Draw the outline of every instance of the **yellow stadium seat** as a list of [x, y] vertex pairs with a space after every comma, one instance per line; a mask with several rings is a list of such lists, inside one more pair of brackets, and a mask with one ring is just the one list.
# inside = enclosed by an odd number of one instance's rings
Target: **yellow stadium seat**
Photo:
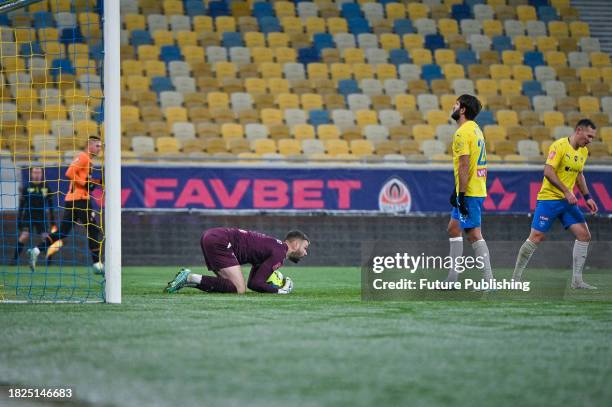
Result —
[[283, 114], [281, 110], [275, 109], [267, 108], [261, 110], [260, 115], [263, 124], [270, 126], [271, 125], [283, 124]]
[[280, 19], [283, 30], [286, 34], [292, 33], [296, 33], [294, 32], [300, 33], [304, 32], [304, 28], [302, 24], [302, 20], [300, 18], [293, 16], [287, 16]]
[[452, 94], [444, 94], [446, 95], [441, 95], [439, 98], [442, 111], [447, 112], [447, 117], [449, 114], [448, 112], [451, 112], [456, 101], [457, 97], [456, 95]]
[[533, 72], [531, 68], [531, 67], [524, 65], [515, 65], [513, 66], [512, 67], [512, 75], [513, 79], [523, 82], [524, 81], [533, 80]]
[[189, 31], [178, 31], [180, 32], [176, 32], [176, 40], [178, 45], [182, 48], [188, 46], [197, 46], [197, 36], [195, 32]]
[[536, 10], [533, 6], [525, 5], [520, 5], [516, 7], [516, 8], [518, 19], [523, 22], [526, 22], [532, 20], [537, 20]]
[[158, 154], [175, 154], [179, 153], [179, 145], [178, 140], [173, 137], [166, 136], [162, 137], [158, 137], [156, 140], [156, 147]]
[[448, 81], [452, 81], [456, 79], [465, 79], [465, 73], [463, 65], [452, 63], [443, 65], [443, 72], [445, 77]]
[[503, 27], [501, 21], [497, 20], [485, 20], [483, 21], [482, 22], [483, 30], [484, 34], [492, 38], [496, 36], [504, 34], [503, 33]]
[[490, 66], [490, 74], [491, 78], [497, 80], [506, 79], [510, 79], [511, 77], [511, 67], [507, 65], [498, 64], [494, 64]]
[[308, 34], [310, 34], [326, 32], [326, 24], [325, 19], [324, 19], [320, 17], [313, 17], [311, 16], [306, 19], [305, 27]]
[[388, 51], [392, 49], [401, 48], [401, 41], [400, 37], [396, 34], [390, 33], [383, 33], [380, 37], [380, 43], [382, 48]]
[[156, 46], [161, 47], [161, 46], [170, 45], [174, 45], [174, 37], [173, 32], [165, 30], [158, 30], [153, 33], [153, 38]]
[[59, 42], [53, 41], [46, 41], [41, 44], [43, 49], [44, 50], [48, 57], [57, 58], [63, 55], [65, 55], [65, 47], [61, 44]]
[[368, 125], [378, 124], [378, 119], [376, 111], [370, 110], [360, 110], [355, 113], [356, 122], [359, 127], [364, 127]]
[[456, 60], [456, 56], [454, 50], [450, 49], [436, 49], [434, 52], [434, 57], [436, 64], [442, 66], [446, 64], [454, 64]]
[[166, 76], [166, 66], [164, 62], [157, 60], [146, 60], [144, 64], [146, 77], [150, 78], [160, 76]]
[[226, 123], [221, 126], [221, 132], [222, 138], [226, 140], [240, 138], [244, 138], [244, 129], [242, 125], [234, 123]]
[[253, 61], [257, 65], [266, 63], [270, 63], [274, 61], [274, 56], [273, 52], [271, 48], [260, 47], [256, 47], [251, 49], [251, 53]]
[[551, 0], [551, 2], [550, 2], [553, 7], [558, 9], [564, 7], [569, 7], [570, 5], [570, 0]]
[[344, 18], [336, 17], [332, 17], [327, 19], [327, 24], [329, 33], [333, 35], [339, 33], [344, 33], [348, 32], [348, 26], [347, 22]]
[[290, 93], [289, 81], [285, 79], [273, 78], [267, 80], [267, 86], [270, 94], [275, 95], [286, 94]]
[[140, 61], [155, 60], [159, 59], [160, 50], [158, 46], [152, 45], [139, 45], [138, 48], [138, 58]]
[[397, 73], [396, 66], [392, 64], [378, 64], [376, 67], [376, 74], [377, 78], [381, 81], [383, 81], [387, 79], [396, 79], [397, 77]]
[[246, 91], [252, 95], [264, 94], [267, 93], [267, 85], [266, 80], [259, 78], [247, 78], [245, 81], [245, 85]]
[[122, 73], [123, 77], [125, 77], [135, 75], [142, 75], [143, 73], [143, 67], [142, 63], [136, 60], [123, 60], [121, 66], [122, 64]]
[[543, 121], [545, 127], [553, 129], [554, 127], [561, 126], [565, 125], [565, 119], [563, 113], [559, 112], [555, 112], [549, 111], [551, 112], [544, 112], [542, 116]]
[[294, 94], [286, 93], [276, 95], [276, 103], [280, 110], [294, 109], [298, 109], [300, 105], [299, 104], [299, 99], [298, 95]]
[[352, 70], [351, 65], [343, 63], [335, 63], [331, 65], [331, 78], [336, 81], [347, 79], [352, 79]]
[[427, 140], [434, 139], [435, 135], [435, 128], [428, 124], [417, 124], [413, 126], [413, 136], [416, 141], [422, 141]]
[[558, 48], [558, 41], [555, 37], [549, 36], [540, 36], [536, 38], [536, 44], [539, 51], [544, 53], [550, 51], [556, 51]]
[[91, 120], [82, 120], [77, 122], [75, 127], [76, 133], [78, 137], [82, 137], [99, 136], [99, 128], [96, 122]]
[[315, 139], [315, 130], [313, 126], [308, 124], [297, 124], [291, 129], [292, 133], [296, 140]]
[[600, 112], [600, 106], [599, 99], [591, 96], [583, 96], [578, 99], [579, 104], [580, 112], [585, 114], [596, 113]]
[[182, 47], [183, 54], [185, 55], [185, 61], [191, 64], [195, 62], [199, 62], [204, 61], [205, 55], [204, 47], [188, 45]]
[[364, 52], [362, 49], [358, 48], [347, 48], [343, 50], [343, 58], [346, 64], [351, 64], [361, 63], [365, 62], [365, 57]]
[[490, 79], [480, 79], [476, 81], [476, 89], [478, 94], [486, 96], [497, 95], [498, 90], [497, 81]]
[[253, 141], [253, 148], [256, 154], [264, 155], [262, 154], [277, 153], [277, 148], [275, 140], [267, 139], [258, 139]]
[[402, 94], [395, 96], [394, 103], [396, 110], [401, 111], [413, 111], [417, 109], [416, 104], [416, 99], [414, 95]]
[[136, 122], [140, 121], [140, 109], [135, 106], [131, 106], [127, 105], [129, 106], [122, 106], [121, 109], [121, 119], [122, 123], [125, 123]]
[[441, 35], [445, 37], [450, 35], [459, 34], [459, 28], [456, 20], [448, 18], [443, 18], [438, 21], [438, 29]]
[[177, 106], [171, 106], [173, 107], [168, 107], [164, 109], [164, 115], [166, 119], [170, 126], [176, 122], [184, 122], [188, 120], [188, 116], [187, 109]]
[[165, 0], [162, 7], [165, 14], [169, 16], [170, 15], [182, 15], [184, 14], [184, 10], [182, 1], [174, 0]]
[[418, 65], [431, 64], [433, 61], [431, 51], [428, 49], [416, 48], [409, 51], [412, 58], [414, 64]]
[[521, 51], [511, 50], [506, 50], [502, 52], [502, 61], [504, 65], [508, 65], [510, 66], [515, 65], [519, 65], [523, 64], [523, 54]]
[[557, 38], [564, 38], [569, 37], [569, 28], [566, 22], [560, 21], [550, 21], [548, 24], [548, 31], [550, 36]]
[[36, 32], [33, 28], [25, 27], [16, 27], [18, 28], [14, 29], [14, 33], [15, 39], [17, 43], [30, 42], [35, 41], [36, 39]]
[[276, 78], [282, 78], [282, 66], [279, 64], [271, 62], [267, 62], [260, 64], [259, 69], [261, 75], [263, 79]]
[[349, 154], [349, 146], [347, 140], [333, 139], [327, 139], [329, 140], [324, 140], [324, 144], [328, 154], [332, 156], [336, 156], [340, 154]]
[[44, 45], [45, 43], [53, 41], [57, 41], [59, 38], [59, 34], [58, 29], [51, 27], [45, 27], [47, 28], [43, 28], [39, 29], [37, 33], [39, 41]]
[[216, 31], [220, 33], [227, 32], [235, 32], [236, 30], [236, 21], [234, 17], [226, 16], [220, 16], [215, 18]]
[[499, 125], [504, 127], [517, 126], [519, 125], [518, 115], [515, 111], [511, 110], [500, 110], [496, 112], [496, 119]]
[[301, 103], [302, 109], [309, 111], [310, 110], [316, 110], [323, 109], [323, 100], [321, 95], [312, 93], [301, 94]]
[[278, 17], [293, 16], [295, 16], [295, 6], [293, 2], [285, 1], [278, 1], [274, 2], [274, 8], [275, 12]]
[[604, 83], [611, 84], [612, 82], [612, 67], [602, 67], [604, 68], [600, 68], [600, 75]]
[[571, 34], [572, 37], [579, 38], [586, 37], [590, 37], [590, 31], [588, 23], [580, 21], [572, 21], [569, 26]]
[[49, 120], [39, 119], [31, 119], [27, 121], [26, 126], [29, 137], [36, 135], [49, 134], [51, 127]]
[[277, 63], [281, 64], [290, 63], [296, 62], [297, 57], [295, 49], [287, 47], [279, 47], [274, 49], [274, 53]]
[[521, 95], [521, 82], [517, 80], [509, 79], [502, 79], [500, 82], [500, 90], [502, 96], [517, 96]]
[[506, 139], [506, 128], [502, 126], [498, 125], [488, 125], [484, 127], [484, 136], [487, 143], [493, 143]]
[[610, 57], [607, 53], [601, 52], [592, 52], [590, 55], [591, 65], [594, 67], [608, 67], [611, 65], [610, 61]]
[[209, 92], [206, 97], [209, 109], [214, 109], [218, 108], [229, 109], [229, 97], [227, 93], [221, 92]]
[[549, 51], [545, 53], [545, 60], [549, 66], [556, 68], [560, 67], [564, 67], [567, 66], [567, 58], [565, 53], [558, 51]]
[[229, 78], [236, 78], [237, 68], [234, 63], [230, 62], [221, 61], [214, 64], [214, 71], [217, 78], [221, 80]]
[[355, 155], [359, 157], [364, 156], [372, 155], [374, 152], [374, 147], [369, 140], [352, 140], [350, 143], [350, 149], [353, 155]]
[[260, 47], [264, 47], [266, 46], [265, 37], [263, 33], [259, 32], [247, 32], [245, 33], [244, 34], [244, 39], [246, 47], [253, 48]]
[[386, 10], [387, 18], [394, 20], [398, 19], [402, 19], [406, 17], [406, 10], [404, 4], [400, 3], [387, 3], [386, 6]]
[[298, 140], [290, 139], [279, 139], [278, 142], [278, 149], [279, 153], [285, 156], [292, 156], [301, 155], [302, 151], [301, 150], [301, 144]]
[[319, 139], [324, 140], [335, 139], [339, 139], [340, 137], [340, 131], [338, 127], [334, 125], [330, 124], [324, 124], [326, 125], [321, 125], [317, 127], [317, 132]]
[[204, 16], [198, 15], [200, 16], [194, 16], [193, 19], [193, 23], [194, 31], [197, 32], [212, 32], [213, 30], [213, 19], [209, 16]]
[[449, 111], [435, 110], [430, 110], [425, 115], [427, 123], [435, 128], [439, 125], [448, 124], [449, 120]]
[[132, 91], [137, 90], [144, 91], [149, 90], [150, 83], [150, 79], [148, 77], [136, 75], [128, 76], [126, 84], [127, 84], [127, 90]]
[[415, 21], [422, 18], [427, 18], [429, 14], [429, 8], [427, 5], [419, 3], [410, 3], [407, 5], [408, 15], [412, 21]]
[[313, 79], [328, 79], [329, 73], [327, 65], [322, 63], [311, 63], [307, 65], [307, 70], [308, 78], [312, 80]]
[[146, 21], [144, 16], [139, 14], [127, 14], [124, 17], [125, 30], [126, 28], [128, 31], [139, 30], [146, 30]]
[[403, 44], [404, 48], [408, 50], [417, 49], [422, 49], [424, 45], [424, 38], [422, 35], [418, 34], [405, 34], [402, 39]]
[[535, 45], [533, 37], [520, 35], [522, 36], [516, 36], [513, 38], [514, 46], [517, 51], [524, 52], [531, 51], [535, 50]]
[[580, 68], [578, 72], [581, 82], [586, 83], [588, 83], [599, 82], [601, 78], [601, 74], [599, 68], [589, 67], [582, 67], [584, 68]]

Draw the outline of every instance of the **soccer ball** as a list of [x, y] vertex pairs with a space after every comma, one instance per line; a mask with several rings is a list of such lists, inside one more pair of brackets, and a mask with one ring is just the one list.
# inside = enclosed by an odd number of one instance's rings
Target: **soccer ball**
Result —
[[285, 284], [286, 280], [284, 276], [280, 271], [276, 270], [270, 275], [270, 276], [267, 281], [270, 284], [277, 288], [282, 288]]
[[104, 275], [104, 264], [101, 262], [97, 262], [92, 265], [92, 269], [94, 273], [95, 274], [100, 275]]

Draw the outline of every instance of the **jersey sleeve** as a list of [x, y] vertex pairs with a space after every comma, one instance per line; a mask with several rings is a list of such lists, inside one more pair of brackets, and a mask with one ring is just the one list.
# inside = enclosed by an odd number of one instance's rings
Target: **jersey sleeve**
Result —
[[82, 183], [82, 187], [86, 181], [86, 175], [88, 172], [90, 159], [86, 153], [81, 153], [70, 165], [66, 172], [66, 177], [72, 181], [78, 182]]
[[461, 156], [470, 154], [469, 144], [466, 136], [460, 132], [457, 132], [453, 138], [453, 151], [456, 156]]
[[282, 266], [283, 259], [281, 259], [279, 254], [274, 254], [259, 265], [253, 266], [249, 275], [247, 286], [251, 290], [262, 293], [278, 293], [278, 288], [267, 282], [268, 279], [272, 273], [274, 271]]
[[560, 144], [556, 143], [554, 143], [554, 144], [550, 146], [546, 162], [544, 163], [556, 169], [558, 166], [562, 158], [564, 153], [563, 148]]

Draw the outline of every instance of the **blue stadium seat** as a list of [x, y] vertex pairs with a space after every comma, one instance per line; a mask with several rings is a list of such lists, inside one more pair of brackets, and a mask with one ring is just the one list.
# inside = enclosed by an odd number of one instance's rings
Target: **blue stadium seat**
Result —
[[451, 10], [452, 18], [457, 19], [455, 20], [459, 21], [463, 19], [469, 19], [473, 18], [472, 14], [471, 9], [468, 5], [462, 4], [454, 4]]
[[465, 0], [464, 3], [465, 4], [471, 8], [473, 11], [473, 7], [478, 4], [486, 4], [486, 1], [484, 0]]
[[546, 65], [544, 61], [543, 55], [541, 52], [537, 51], [529, 51], [524, 53], [524, 64], [529, 66], [533, 69], [538, 66], [542, 65]]
[[506, 50], [512, 50], [514, 49], [511, 38], [507, 36], [503, 35], [500, 35], [493, 37], [492, 44], [493, 49], [499, 52], [502, 52]]
[[397, 0], [382, 0], [378, 2], [383, 5], [383, 6], [390, 3], [398, 3], [401, 1]]
[[355, 3], [343, 3], [341, 7], [341, 16], [346, 19], [355, 18], [359, 18], [363, 17], [363, 15], [359, 4]]
[[38, 41], [32, 41], [34, 42], [22, 43], [21, 42], [20, 51], [20, 55], [43, 55], [45, 54], [43, 49]]
[[161, 46], [160, 55], [160, 59], [166, 63], [173, 61], [179, 61], [183, 59], [180, 48], [176, 46], [171, 45]]
[[559, 20], [559, 17], [555, 8], [550, 6], [541, 6], [537, 8], [538, 12], [538, 19], [546, 23]]
[[458, 49], [460, 50], [456, 50], [456, 57], [457, 63], [463, 65], [465, 70], [467, 71], [469, 65], [476, 64], [478, 63], [477, 60], [476, 54], [471, 50], [465, 49]]
[[298, 62], [305, 64], [320, 62], [321, 61], [320, 54], [317, 49], [312, 47], [306, 48], [300, 48], [298, 51]]
[[36, 29], [51, 27], [55, 27], [55, 21], [52, 13], [44, 11], [38, 11], [40, 12], [35, 12], [33, 16], [34, 18], [33, 24]]
[[439, 65], [434, 63], [435, 64], [424, 64], [422, 67], [422, 79], [428, 82], [428, 84], [431, 84], [431, 81], [437, 79], [444, 79], [444, 76]]
[[104, 104], [99, 105], [101, 106], [96, 107], [92, 115], [92, 119], [98, 123], [99, 124], [103, 123], [104, 121]]
[[367, 20], [363, 18], [351, 18], [347, 19], [349, 31], [350, 32], [355, 35], [358, 35], [364, 33], [370, 33], [371, 29], [369, 24]]
[[175, 90], [170, 78], [168, 77], [163, 77], [159, 76], [161, 77], [153, 77], [151, 81], [151, 90], [159, 94], [160, 92], [167, 91], [173, 91]]
[[266, 2], [257, 2], [253, 4], [253, 8], [252, 15], [258, 19], [262, 18], [263, 17], [274, 17], [275, 15], [273, 8], [271, 3]]
[[241, 33], [237, 32], [224, 32], [222, 38], [223, 36], [223, 46], [227, 48], [236, 47], [241, 47], [245, 44], [243, 42]]
[[360, 89], [356, 80], [350, 79], [346, 79], [344, 80], [340, 80], [338, 83], [338, 93], [346, 97], [347, 96], [351, 94], [360, 93], [362, 93]]
[[76, 71], [75, 70], [70, 59], [54, 59], [52, 62], [52, 69], [51, 69], [54, 80], [56, 80], [60, 74], [69, 75], [75, 75]]
[[335, 44], [332, 35], [328, 33], [317, 33], [313, 35], [313, 45], [316, 50], [320, 53], [322, 49], [329, 48], [335, 48]]
[[214, 18], [220, 16], [230, 16], [231, 14], [227, 4], [225, 1], [210, 1], [209, 4], [208, 14], [212, 17]]
[[84, 38], [81, 32], [79, 26], [72, 28], [66, 28], [62, 29], [60, 36], [60, 41], [62, 44], [81, 43], [85, 43]]
[[97, 42], [99, 43], [89, 45], [89, 54], [90, 58], [95, 60], [98, 61], [102, 60], [104, 57], [104, 44], [101, 42]]
[[529, 0], [528, 4], [536, 8], [543, 6], [548, 6], [549, 4], [549, 0]]
[[389, 54], [390, 63], [394, 64], [394, 65], [398, 66], [402, 64], [407, 64], [412, 63], [412, 61], [407, 51], [403, 49], [392, 49]]
[[309, 113], [309, 120], [311, 125], [316, 126], [317, 126], [330, 123], [329, 111], [327, 110], [311, 110]]
[[393, 24], [393, 30], [397, 35], [402, 36], [406, 34], [413, 33], [415, 33], [415, 29], [410, 19], [396, 19]]
[[496, 121], [492, 112], [487, 110], [482, 110], [478, 115], [475, 120], [479, 126], [480, 128], [484, 128], [484, 126], [497, 124], [496, 123]]
[[206, 15], [206, 10], [205, 6], [203, 2], [198, 0], [187, 0], [185, 3], [185, 11], [188, 16], [192, 17], [202, 15]]
[[0, 14], [0, 26], [11, 26], [11, 22], [7, 14]]
[[[271, 16], [263, 16], [265, 17], [258, 18], [258, 20], [261, 32], [265, 33], [276, 32], [281, 32], [281, 27], [278, 18]], [[259, 2], [255, 4], [260, 4]]]
[[436, 50], [437, 49], [446, 48], [444, 38], [442, 35], [438, 34], [429, 34], [425, 36], [425, 42], [424, 44], [425, 48], [431, 50], [432, 52]]
[[541, 95], [545, 95], [540, 82], [536, 80], [532, 80], [530, 81], [524, 81], [522, 85], [522, 93], [526, 96], [528, 96], [531, 100], [535, 96]]
[[149, 45], [153, 44], [153, 40], [148, 30], [134, 30], [133, 32], [132, 30], [132, 35], [131, 44], [135, 47], [137, 47], [141, 45]]

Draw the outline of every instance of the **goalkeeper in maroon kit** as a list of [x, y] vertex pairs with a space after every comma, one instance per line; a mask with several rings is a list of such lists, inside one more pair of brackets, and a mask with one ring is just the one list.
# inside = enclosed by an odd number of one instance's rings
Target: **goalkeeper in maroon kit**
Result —
[[[234, 228], [213, 228], [203, 233], [200, 242], [207, 268], [214, 272], [216, 276], [201, 275], [193, 273], [187, 269], [182, 269], [166, 287], [165, 291], [172, 294], [185, 287], [192, 287], [207, 292], [244, 294], [247, 287], [255, 292], [286, 294], [290, 293], [294, 287], [290, 278], [286, 277], [281, 286], [268, 281], [273, 273], [283, 265], [284, 260], [288, 259], [296, 263], [306, 255], [310, 240], [303, 232], [295, 230], [288, 233], [283, 241], [258, 232]], [[246, 285], [240, 265], [251, 263], [252, 267]]]

